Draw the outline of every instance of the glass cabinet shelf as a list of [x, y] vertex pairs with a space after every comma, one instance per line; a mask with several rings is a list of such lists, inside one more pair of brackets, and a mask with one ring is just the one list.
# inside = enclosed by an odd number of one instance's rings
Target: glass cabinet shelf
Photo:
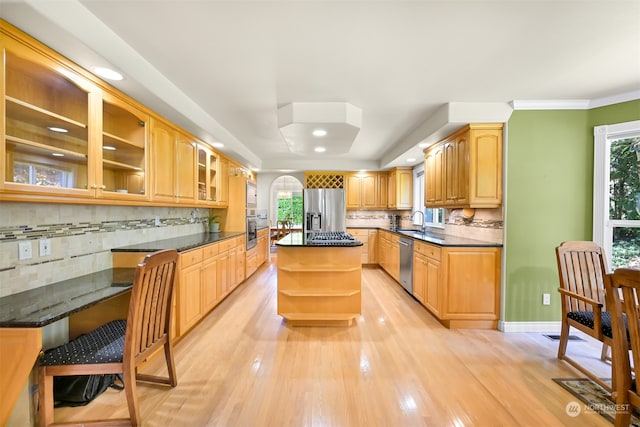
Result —
[[102, 191], [111, 192], [116, 192], [120, 194], [145, 194], [146, 124], [149, 117], [138, 111], [131, 111], [132, 107], [124, 105], [118, 99], [108, 97], [103, 100], [102, 167]]

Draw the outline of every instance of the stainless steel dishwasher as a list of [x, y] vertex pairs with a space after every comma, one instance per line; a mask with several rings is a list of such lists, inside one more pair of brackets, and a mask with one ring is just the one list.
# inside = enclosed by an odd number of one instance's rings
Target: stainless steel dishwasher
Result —
[[400, 254], [399, 259], [400, 264], [399, 269], [400, 282], [401, 284], [409, 294], [413, 295], [413, 239], [406, 237], [400, 237], [398, 241]]

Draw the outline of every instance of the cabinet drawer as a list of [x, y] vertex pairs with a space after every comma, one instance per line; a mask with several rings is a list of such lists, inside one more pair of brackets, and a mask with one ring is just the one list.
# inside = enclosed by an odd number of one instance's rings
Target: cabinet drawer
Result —
[[368, 237], [369, 230], [367, 229], [349, 229], [346, 231], [355, 237], [358, 237], [358, 240], [360, 240], [360, 237]]
[[428, 257], [439, 261], [441, 258], [441, 248], [436, 246], [419, 242], [415, 242], [414, 249], [417, 252]]
[[217, 244], [219, 247], [219, 251], [222, 252], [227, 251], [232, 248], [236, 246], [236, 240], [234, 239], [227, 239]]
[[216, 243], [205, 246], [203, 249], [203, 255], [204, 259], [207, 259], [215, 256], [218, 255], [219, 251], [219, 244]]
[[202, 261], [203, 257], [203, 248], [181, 253], [180, 258], [181, 264], [181, 268], [185, 268], [198, 263]]

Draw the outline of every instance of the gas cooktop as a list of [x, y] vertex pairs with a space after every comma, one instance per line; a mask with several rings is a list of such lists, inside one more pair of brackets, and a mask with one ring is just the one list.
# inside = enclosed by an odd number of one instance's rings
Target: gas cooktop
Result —
[[306, 236], [306, 243], [309, 245], [341, 246], [351, 246], [358, 243], [358, 242], [353, 236], [348, 233], [344, 232], [309, 232]]

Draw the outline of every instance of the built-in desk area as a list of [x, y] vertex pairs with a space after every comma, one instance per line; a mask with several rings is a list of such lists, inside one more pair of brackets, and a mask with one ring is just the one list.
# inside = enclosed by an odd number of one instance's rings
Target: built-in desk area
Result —
[[43, 347], [43, 328], [63, 319], [69, 319], [69, 337], [75, 337], [113, 319], [126, 318], [129, 298], [135, 272], [135, 268], [113, 268], [66, 280], [27, 291], [0, 298], [0, 388], [2, 395], [0, 402], [0, 425], [5, 425], [12, 411], [13, 407], [29, 376]]

